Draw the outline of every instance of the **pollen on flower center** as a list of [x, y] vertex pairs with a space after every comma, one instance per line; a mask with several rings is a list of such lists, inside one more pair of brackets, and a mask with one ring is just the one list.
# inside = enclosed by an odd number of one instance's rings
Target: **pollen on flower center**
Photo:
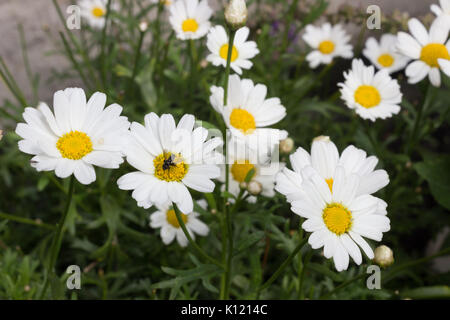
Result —
[[323, 220], [328, 229], [332, 232], [338, 235], [342, 235], [342, 234], [347, 232], [350, 228], [352, 223], [352, 214], [347, 208], [342, 205], [338, 203], [333, 203], [328, 205], [323, 211]]
[[394, 59], [392, 55], [388, 54], [383, 54], [378, 57], [378, 61], [380, 65], [387, 68], [388, 67], [392, 66], [395, 60]]
[[105, 11], [100, 7], [95, 7], [92, 9], [92, 13], [95, 17], [99, 18], [104, 16], [105, 15]]
[[361, 85], [355, 92], [354, 97], [356, 102], [362, 106], [366, 108], [371, 108], [377, 106], [381, 101], [381, 97], [379, 92], [378, 89], [370, 85]]
[[320, 43], [318, 48], [321, 53], [326, 54], [330, 54], [334, 51], [335, 47], [335, 45], [332, 41], [326, 40]]
[[67, 159], [78, 160], [82, 158], [93, 150], [93, 146], [90, 137], [86, 134], [82, 132], [76, 131], [72, 131], [65, 134], [59, 138], [56, 144], [57, 149], [60, 151], [62, 157]]
[[[176, 228], [180, 228], [180, 225], [176, 216], [174, 209], [171, 209], [166, 212], [166, 216], [167, 222]], [[181, 217], [183, 222], [186, 224], [188, 220], [188, 216], [182, 213], [181, 212]]]
[[439, 59], [443, 59], [450, 60], [450, 56], [448, 51], [445, 45], [437, 43], [432, 43], [427, 45], [422, 48], [421, 53], [420, 59], [426, 63], [431, 67], [439, 67], [438, 60]]
[[198, 25], [197, 21], [194, 19], [187, 19], [183, 21], [182, 26], [182, 30], [185, 32], [196, 32], [199, 26]]
[[[228, 55], [228, 51], [229, 47], [228, 44], [225, 44], [221, 46], [219, 53], [220, 57], [224, 59], [225, 60], [227, 60]], [[234, 45], [233, 44], [231, 58], [231, 62], [234, 62], [238, 57], [238, 51]]]
[[334, 183], [333, 178], [328, 178], [330, 179], [325, 179], [326, 182], [330, 190], [331, 193], [332, 191], [333, 183], [333, 181]]
[[158, 179], [170, 182], [172, 181], [176, 181], [180, 182], [184, 177], [187, 173], [188, 169], [188, 165], [184, 163], [183, 159], [179, 155], [173, 154], [169, 152], [164, 152], [158, 156], [153, 160], [154, 168], [154, 174]]
[[230, 124], [235, 128], [241, 130], [244, 134], [248, 134], [252, 133], [256, 126], [255, 120], [252, 114], [251, 114], [247, 111], [243, 109], [233, 109], [233, 110], [230, 115]]
[[243, 161], [245, 162], [239, 161], [241, 162], [235, 161], [232, 165], [230, 170], [234, 180], [240, 183], [245, 181], [245, 179], [250, 170], [254, 169], [256, 167], [247, 160]]

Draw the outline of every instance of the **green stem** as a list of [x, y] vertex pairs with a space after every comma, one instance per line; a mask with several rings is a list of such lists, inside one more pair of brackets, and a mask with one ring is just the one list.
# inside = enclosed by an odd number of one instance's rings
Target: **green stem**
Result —
[[36, 226], [52, 230], [53, 230], [56, 228], [52, 225], [40, 222], [38, 222], [35, 220], [30, 219], [13, 215], [8, 214], [0, 212], [0, 218], [1, 218], [17, 222]]
[[260, 292], [267, 288], [279, 277], [286, 267], [290, 264], [292, 260], [296, 255], [303, 247], [307, 242], [307, 238], [304, 238], [297, 246], [294, 250], [279, 267], [275, 272], [258, 290], [258, 297]]
[[106, 41], [107, 29], [110, 13], [111, 4], [113, 0], [108, 0], [107, 6], [107, 10], [105, 18], [105, 23], [102, 31], [101, 46], [100, 58], [101, 68], [101, 75], [102, 79], [103, 87], [106, 88], [106, 73], [107, 65], [105, 57], [105, 49]]
[[136, 78], [140, 60], [141, 54], [141, 50], [145, 33], [145, 31], [140, 31], [140, 33], [138, 43], [136, 50], [135, 57], [134, 65], [131, 78], [128, 85], [128, 90], [126, 90], [131, 92], [130, 97], [134, 97], [134, 88], [135, 88], [134, 84], [135, 78]]
[[335, 293], [340, 290], [346, 287], [354, 282], [363, 278], [366, 277], [366, 273], [363, 273], [349, 280], [344, 282], [338, 286], [330, 292], [319, 298], [322, 300], [323, 299], [327, 299]]
[[[231, 262], [233, 254], [233, 240], [232, 223], [231, 221], [229, 207], [227, 203], [228, 199], [224, 197], [223, 204], [223, 209], [225, 217], [226, 233], [223, 237], [227, 237], [228, 241], [226, 252], [226, 267], [224, 277], [221, 283], [221, 299], [229, 299], [229, 292], [231, 281]], [[231, 29], [229, 39], [227, 57], [227, 61], [225, 71], [224, 98], [223, 106], [227, 105], [228, 91], [228, 85], [230, 70], [232, 52], [236, 30]], [[227, 156], [227, 132], [224, 128], [224, 138], [225, 174], [225, 189], [227, 193], [229, 189], [229, 166]], [[223, 246], [225, 245], [225, 242], [222, 242]]]
[[70, 179], [69, 191], [65, 209], [58, 224], [55, 236], [54, 236], [50, 252], [50, 258], [48, 267], [46, 271], [44, 286], [40, 296], [40, 300], [44, 298], [49, 284], [51, 274], [52, 274], [59, 252], [63, 235], [63, 229], [69, 210], [73, 196], [74, 190], [74, 184], [75, 178], [73, 174]]
[[211, 257], [200, 247], [197, 244], [192, 238], [189, 233], [182, 218], [182, 214], [181, 212], [175, 203], [174, 202], [173, 206], [178, 222], [182, 230], [189, 242], [192, 246], [199, 254], [200, 255], [210, 262], [220, 267], [221, 268], [223, 268], [222, 264], [215, 259]]

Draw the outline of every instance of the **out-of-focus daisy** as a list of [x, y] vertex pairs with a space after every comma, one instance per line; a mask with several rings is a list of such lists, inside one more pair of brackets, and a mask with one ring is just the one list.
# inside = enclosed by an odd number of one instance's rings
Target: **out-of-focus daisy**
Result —
[[201, 38], [207, 34], [210, 28], [210, 22], [209, 20], [213, 12], [209, 6], [207, 0], [201, 0], [200, 2], [197, 0], [176, 0], [170, 7], [170, 15], [169, 20], [176, 34], [178, 39], [184, 40]]
[[350, 37], [342, 27], [340, 24], [332, 26], [330, 23], [326, 23], [319, 27], [311, 25], [306, 26], [306, 31], [303, 38], [308, 45], [314, 50], [307, 55], [306, 60], [308, 61], [311, 68], [315, 68], [322, 64], [329, 64], [337, 57], [342, 57], [348, 59], [353, 58], [353, 46], [349, 43]]
[[[361, 179], [356, 195], [369, 194], [375, 193], [389, 183], [389, 178], [386, 170], [374, 170], [379, 160], [374, 156], [367, 157], [366, 152], [351, 145], [344, 149], [340, 156], [338, 150], [329, 137], [321, 136], [314, 139], [311, 149], [311, 155], [303, 148], [299, 147], [296, 152], [290, 155], [290, 162], [293, 169], [283, 168], [276, 178], [276, 190], [286, 196], [288, 202], [300, 199], [304, 193], [302, 185], [304, 178], [309, 176], [313, 168], [328, 186], [332, 193], [337, 166], [343, 167], [347, 174], [357, 174]], [[384, 212], [386, 208], [385, 202], [380, 200], [379, 212]]]
[[[249, 59], [251, 59], [259, 53], [256, 42], [252, 41], [246, 41], [249, 34], [249, 28], [243, 27], [236, 31], [236, 33], [232, 50], [231, 61], [230, 67], [238, 74], [242, 74], [242, 69], [250, 69], [253, 64]], [[217, 66], [221, 65], [225, 67], [226, 66], [228, 51], [228, 45], [229, 39], [225, 29], [219, 25], [210, 29], [207, 40], [207, 46], [211, 54], [208, 55], [207, 60], [213, 63], [213, 65]]]
[[354, 59], [352, 63], [352, 69], [344, 74], [345, 82], [337, 84], [341, 89], [341, 97], [350, 109], [354, 109], [358, 115], [365, 119], [369, 119], [374, 122], [377, 118], [385, 119], [390, 117], [400, 111], [400, 106], [398, 105], [402, 99], [402, 95], [400, 91], [400, 87], [397, 80], [391, 78], [386, 70], [381, 70], [375, 73], [374, 66], [365, 66], [362, 60]]
[[446, 23], [450, 26], [450, 0], [440, 0], [440, 6], [436, 4], [432, 4], [430, 8], [433, 13], [440, 19], [445, 19], [444, 23]]
[[56, 177], [65, 178], [73, 174], [81, 184], [88, 184], [96, 180], [96, 175], [93, 165], [105, 168], [118, 168], [123, 161], [122, 151], [126, 136], [130, 125], [126, 117], [120, 115], [122, 111], [122, 107], [116, 104], [111, 105], [105, 108], [106, 98], [105, 94], [97, 92], [86, 103], [86, 97], [84, 91], [78, 88], [70, 88], [55, 93], [53, 102], [54, 114], [45, 103], [40, 103], [37, 108], [28, 107], [23, 114], [26, 123], [18, 123], [16, 133], [25, 140], [19, 141], [19, 149], [23, 152], [35, 155], [31, 160], [31, 165], [39, 171], [55, 171]]
[[404, 32], [399, 32], [397, 37], [398, 39], [397, 47], [400, 52], [414, 60], [406, 69], [405, 73], [408, 77], [409, 83], [413, 84], [417, 83], [423, 79], [428, 75], [430, 81], [434, 86], [439, 87], [441, 83], [440, 69], [448, 76], [450, 76], [450, 40], [448, 40], [449, 28], [441, 19], [436, 19], [432, 24], [428, 32], [421, 22], [414, 18], [409, 20], [408, 24], [409, 30], [412, 35]]
[[390, 230], [390, 222], [384, 213], [378, 210], [381, 199], [367, 194], [358, 195], [358, 188], [363, 179], [358, 174], [347, 174], [345, 168], [337, 165], [331, 192], [329, 186], [315, 170], [302, 183], [303, 192], [298, 200], [291, 202], [291, 210], [307, 220], [301, 225], [305, 231], [312, 233], [307, 241], [313, 249], [324, 247], [324, 257], [333, 259], [337, 271], [347, 270], [349, 262], [349, 256], [359, 265], [362, 261], [360, 247], [371, 260], [374, 256], [372, 249], [363, 237], [381, 242], [383, 233]]
[[389, 34], [383, 34], [380, 39], [380, 43], [375, 38], [371, 37], [366, 41], [365, 50], [364, 48], [363, 53], [371, 62], [374, 65], [379, 69], [385, 70], [389, 73], [393, 73], [403, 69], [407, 64], [409, 62], [409, 58], [402, 55], [398, 53], [396, 48], [397, 38], [395, 35]]
[[[229, 143], [228, 150], [229, 176], [230, 178], [228, 191], [237, 197], [240, 192], [241, 188], [246, 188], [252, 184], [258, 184], [260, 187], [260, 194], [266, 197], [273, 197], [275, 194], [274, 185], [275, 187], [275, 177], [276, 175], [284, 164], [282, 163], [270, 163], [270, 158], [266, 155], [258, 154], [253, 150], [243, 144], [233, 140]], [[251, 170], [253, 170], [253, 177], [246, 183], [245, 179]], [[256, 201], [256, 197], [250, 195], [246, 200], [252, 203]], [[223, 167], [221, 180], [225, 181], [225, 165]], [[245, 191], [243, 197], [247, 196], [249, 192]]]
[[139, 171], [126, 174], [118, 180], [119, 188], [125, 190], [133, 190], [132, 197], [137, 201], [139, 206], [148, 208], [154, 204], [163, 204], [167, 201], [171, 201], [176, 204], [183, 213], [188, 214], [193, 211], [193, 202], [192, 197], [188, 190], [188, 187], [201, 192], [212, 192], [215, 186], [211, 179], [220, 177], [220, 168], [214, 164], [221, 160], [214, 150], [223, 143], [221, 138], [214, 138], [207, 141], [208, 131], [201, 127], [194, 128], [194, 116], [190, 115], [183, 116], [177, 127], [171, 114], [164, 114], [159, 118], [154, 112], [145, 116], [145, 126], [135, 122], [131, 123], [129, 144], [125, 147], [126, 160]]
[[245, 142], [246, 145], [258, 150], [264, 154], [264, 150], [269, 150], [281, 140], [285, 139], [288, 136], [286, 131], [266, 127], [270, 126], [278, 122], [286, 116], [286, 109], [281, 103], [279, 98], [272, 98], [266, 99], [267, 91], [267, 86], [260, 84], [255, 84], [249, 79], [240, 79], [238, 75], [232, 75], [229, 79], [227, 100], [227, 104], [223, 106], [224, 96], [224, 92], [223, 88], [214, 86], [211, 89], [210, 101], [214, 109], [222, 115], [227, 126], [235, 138]]
[[173, 2], [173, 0], [151, 0], [152, 3], [161, 3], [165, 5], [167, 7], [169, 7]]
[[[157, 211], [150, 215], [150, 227], [156, 229], [160, 228], [160, 235], [164, 244], [169, 245], [175, 238], [181, 247], [187, 247], [188, 241], [179, 223], [171, 202], [168, 202], [156, 205]], [[194, 211], [189, 214], [185, 214], [181, 213], [182, 219], [192, 239], [195, 239], [195, 234], [202, 236], [206, 236], [209, 232], [209, 227], [198, 218], [200, 214]], [[206, 200], [201, 200], [196, 203], [205, 210], [207, 206]]]
[[[108, 0], [80, 0], [78, 4], [79, 4], [81, 11], [80, 13], [82, 17], [86, 19], [87, 22], [92, 28], [99, 29], [103, 28], [105, 24], [105, 19], [107, 11], [107, 6]], [[117, 10], [118, 8], [117, 3], [112, 2], [110, 9], [113, 10]]]

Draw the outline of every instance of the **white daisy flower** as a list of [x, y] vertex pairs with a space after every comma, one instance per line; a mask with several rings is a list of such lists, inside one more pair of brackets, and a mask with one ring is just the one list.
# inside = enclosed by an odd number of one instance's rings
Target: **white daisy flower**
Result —
[[223, 143], [221, 138], [214, 138], [207, 141], [208, 131], [201, 127], [194, 128], [194, 115], [184, 115], [177, 126], [172, 115], [164, 114], [159, 118], [154, 112], [145, 116], [145, 126], [135, 122], [131, 123], [129, 144], [124, 148], [128, 163], [138, 170], [123, 176], [118, 180], [118, 187], [123, 190], [134, 190], [132, 196], [141, 207], [148, 208], [154, 204], [163, 204], [168, 201], [175, 203], [183, 213], [188, 214], [193, 211], [193, 201], [187, 187], [191, 188], [200, 192], [213, 192], [215, 185], [211, 179], [220, 177], [220, 169], [215, 163], [223, 160], [214, 150]]
[[379, 43], [375, 38], [371, 37], [367, 39], [363, 53], [371, 62], [374, 65], [381, 70], [386, 70], [390, 73], [393, 73], [403, 69], [409, 63], [409, 58], [403, 55], [398, 53], [396, 48], [397, 40], [397, 36], [390, 34], [383, 34], [381, 38]]
[[[331, 192], [334, 191], [333, 186], [336, 173], [336, 168], [339, 166], [343, 167], [348, 174], [355, 174], [362, 177], [357, 192], [357, 196], [364, 194], [372, 194], [385, 187], [389, 182], [389, 178], [386, 170], [374, 170], [379, 160], [374, 156], [367, 157], [366, 152], [351, 145], [344, 149], [340, 156], [338, 150], [329, 137], [321, 136], [314, 139], [311, 149], [311, 155], [303, 148], [299, 147], [296, 152], [290, 155], [290, 162], [293, 169], [283, 168], [281, 172], [277, 174], [275, 190], [286, 196], [288, 203], [297, 200], [304, 196], [303, 183], [304, 177], [308, 177], [314, 170], [328, 186]], [[384, 212], [387, 205], [384, 201], [380, 200], [380, 212]]]
[[184, 0], [176, 0], [170, 7], [170, 15], [169, 20], [176, 34], [178, 39], [185, 40], [194, 39], [198, 39], [206, 35], [210, 28], [210, 22], [209, 20], [213, 12], [209, 6], [207, 0]]
[[[250, 31], [248, 27], [242, 27], [236, 31], [232, 51], [230, 67], [238, 74], [242, 74], [242, 69], [250, 69], [253, 64], [249, 59], [251, 59], [259, 53], [256, 42], [252, 41], [246, 41]], [[229, 39], [225, 29], [219, 25], [210, 29], [207, 39], [207, 46], [211, 54], [207, 55], [207, 60], [211, 62], [215, 66], [221, 65], [226, 68], [228, 49], [228, 45]]]
[[450, 0], [440, 0], [440, 6], [435, 4], [432, 4], [430, 8], [433, 13], [439, 18], [444, 20], [445, 19], [444, 23], [450, 24]]
[[[271, 163], [270, 158], [266, 155], [257, 153], [243, 144], [231, 139], [227, 152], [229, 167], [229, 192], [237, 197], [248, 174], [252, 170], [254, 170], [253, 176], [248, 182], [249, 186], [253, 182], [258, 183], [261, 187], [260, 195], [267, 197], [273, 197], [275, 194], [275, 178], [280, 169], [284, 166], [284, 163]], [[248, 196], [247, 201], [251, 203], [256, 202], [256, 197], [252, 196]], [[225, 181], [225, 166], [222, 166], [222, 172], [221, 181]], [[249, 192], [245, 191], [243, 197], [247, 196]]]
[[407, 68], [405, 72], [408, 78], [409, 83], [414, 84], [419, 82], [428, 75], [430, 81], [434, 86], [439, 87], [441, 83], [440, 69], [448, 76], [450, 76], [450, 40], [448, 40], [449, 29], [442, 19], [436, 19], [432, 24], [429, 33], [418, 19], [413, 18], [409, 20], [408, 24], [409, 30], [412, 35], [404, 32], [399, 32], [397, 37], [398, 39], [397, 47], [400, 52], [414, 60]]
[[[156, 205], [157, 211], [150, 215], [150, 227], [156, 229], [160, 229], [160, 235], [164, 244], [169, 245], [175, 238], [181, 247], [185, 247], [188, 245], [188, 241], [179, 223], [171, 202], [165, 202], [167, 203]], [[209, 227], [198, 218], [200, 214], [194, 211], [189, 214], [185, 214], [181, 213], [182, 219], [192, 239], [195, 239], [195, 234], [202, 236], [208, 235], [209, 231]], [[196, 202], [201, 208], [206, 209], [207, 205], [206, 200], [200, 200]]]
[[377, 118], [385, 119], [390, 117], [394, 114], [398, 114], [400, 110], [399, 104], [402, 99], [402, 94], [397, 80], [390, 77], [387, 70], [383, 69], [375, 73], [374, 66], [365, 66], [362, 60], [354, 59], [352, 63], [352, 69], [344, 73], [345, 82], [337, 84], [341, 89], [341, 97], [350, 109], [354, 109], [358, 115], [365, 119], [369, 119], [374, 122]]
[[362, 256], [358, 245], [362, 249], [369, 259], [373, 259], [374, 254], [372, 249], [363, 237], [377, 241], [382, 241], [383, 232], [390, 231], [390, 222], [386, 215], [386, 211], [379, 212], [379, 204], [382, 200], [367, 194], [358, 194], [358, 190], [363, 179], [359, 174], [348, 174], [342, 166], [336, 166], [331, 193], [329, 186], [314, 169], [308, 178], [303, 181], [302, 185], [303, 193], [299, 199], [291, 202], [291, 211], [306, 219], [302, 226], [304, 230], [311, 233], [308, 241], [313, 249], [324, 247], [324, 257], [333, 259], [337, 271], [347, 270], [349, 262], [349, 256], [359, 265], [362, 261]]
[[35, 155], [31, 160], [31, 165], [39, 171], [55, 171], [56, 177], [65, 178], [73, 174], [81, 184], [90, 184], [97, 179], [93, 165], [105, 168], [118, 168], [123, 161], [122, 151], [124, 142], [130, 124], [125, 116], [120, 116], [123, 108], [117, 104], [113, 104], [105, 108], [106, 98], [105, 94], [97, 92], [86, 103], [86, 97], [84, 91], [78, 88], [69, 88], [62, 91], [57, 91], [54, 95], [54, 100], [53, 104], [54, 114], [45, 103], [40, 103], [37, 108], [28, 107], [23, 114], [26, 123], [18, 123], [16, 133], [25, 140], [19, 141], [19, 149], [23, 152]]
[[262, 153], [267, 153], [281, 140], [285, 139], [288, 136], [286, 131], [266, 127], [273, 125], [283, 119], [286, 115], [286, 110], [279, 98], [272, 98], [266, 99], [267, 91], [267, 86], [260, 84], [254, 84], [252, 80], [246, 79], [240, 79], [238, 75], [233, 75], [229, 77], [227, 101], [226, 107], [223, 105], [224, 97], [224, 91], [222, 87], [211, 86], [211, 92], [210, 101], [214, 109], [222, 115], [227, 126], [230, 130], [233, 137], [242, 141], [248, 146]]
[[[107, 11], [107, 6], [108, 0], [82, 0], [78, 2], [81, 10], [80, 13], [82, 17], [86, 19], [87, 23], [93, 28], [98, 29], [102, 29], [105, 24], [105, 19]], [[111, 6], [111, 10], [117, 10], [118, 8], [117, 3], [112, 2]]]
[[326, 23], [319, 27], [316, 27], [312, 25], [307, 25], [305, 29], [306, 31], [303, 37], [304, 41], [314, 50], [307, 55], [306, 60], [308, 61], [311, 68], [315, 68], [322, 64], [329, 64], [337, 57], [342, 57], [348, 59], [353, 58], [353, 46], [349, 43], [350, 37], [342, 27], [340, 24], [332, 26], [330, 23]]

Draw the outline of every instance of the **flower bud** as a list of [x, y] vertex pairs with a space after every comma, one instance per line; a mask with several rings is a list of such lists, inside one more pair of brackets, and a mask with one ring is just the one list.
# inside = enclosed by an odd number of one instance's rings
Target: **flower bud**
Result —
[[280, 147], [280, 152], [283, 153], [287, 154], [291, 153], [294, 148], [294, 142], [292, 138], [287, 138], [281, 141], [280, 142], [279, 149]]
[[238, 29], [246, 24], [247, 16], [247, 9], [246, 5], [245, 0], [231, 0], [225, 9], [225, 19], [228, 25], [233, 29]]
[[320, 141], [326, 142], [330, 142], [331, 141], [329, 136], [317, 136], [319, 137], [315, 137], [313, 140], [313, 142]]
[[393, 264], [394, 261], [393, 252], [390, 248], [384, 245], [381, 245], [376, 248], [374, 252], [374, 257], [373, 262], [384, 268], [389, 266]]
[[246, 185], [248, 184], [244, 181], [239, 184], [239, 185], [241, 189], [246, 189], [248, 185]]
[[143, 32], [147, 31], [148, 27], [148, 23], [145, 21], [141, 21], [139, 24], [139, 29], [142, 33]]
[[250, 194], [255, 196], [260, 194], [262, 191], [262, 184], [256, 181], [250, 181], [248, 184], [247, 189]]

